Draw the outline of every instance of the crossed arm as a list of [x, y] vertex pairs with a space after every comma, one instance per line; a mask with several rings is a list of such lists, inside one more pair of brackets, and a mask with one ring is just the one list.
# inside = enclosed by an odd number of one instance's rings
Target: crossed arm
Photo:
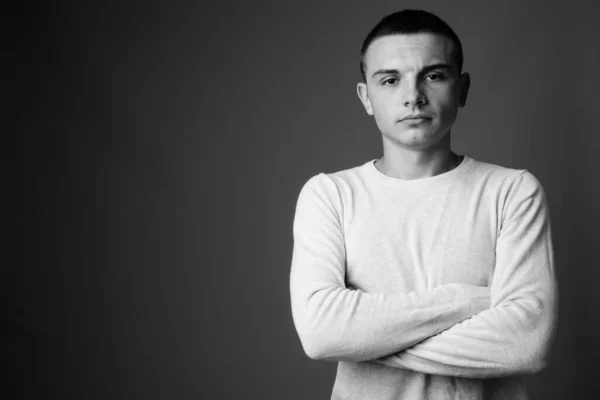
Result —
[[461, 284], [444, 285], [428, 291], [393, 294], [363, 292], [345, 288], [345, 251], [340, 217], [336, 211], [341, 209], [340, 199], [326, 195], [334, 183], [323, 177], [309, 181], [300, 194], [294, 225], [294, 247], [290, 283], [294, 322], [306, 353], [312, 358], [342, 361], [372, 361], [395, 367], [433, 374], [469, 377], [491, 377], [538, 371], [542, 366], [554, 326], [555, 288], [549, 221], [545, 197], [539, 184], [531, 174], [523, 173], [518, 189], [505, 207], [502, 227], [496, 250], [496, 265], [490, 289]]

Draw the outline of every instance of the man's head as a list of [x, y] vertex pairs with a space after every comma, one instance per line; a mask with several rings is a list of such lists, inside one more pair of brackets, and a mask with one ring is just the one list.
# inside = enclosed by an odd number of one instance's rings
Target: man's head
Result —
[[433, 146], [447, 135], [456, 118], [458, 108], [465, 105], [469, 84], [469, 75], [462, 72], [462, 49], [459, 39], [449, 26], [437, 16], [421, 10], [404, 10], [385, 17], [367, 36], [361, 50], [361, 70], [365, 81], [358, 84], [358, 94], [368, 114], [373, 115], [386, 143], [395, 143], [407, 148], [421, 149]]
[[462, 72], [463, 58], [462, 44], [459, 38], [449, 25], [436, 15], [422, 10], [402, 10], [389, 15], [383, 18], [369, 33], [363, 42], [360, 55], [360, 68], [363, 79], [366, 79], [366, 74], [365, 55], [371, 43], [379, 37], [394, 35], [407, 35], [421, 33], [429, 33], [434, 34], [448, 38], [453, 42], [454, 48], [453, 57], [459, 73]]

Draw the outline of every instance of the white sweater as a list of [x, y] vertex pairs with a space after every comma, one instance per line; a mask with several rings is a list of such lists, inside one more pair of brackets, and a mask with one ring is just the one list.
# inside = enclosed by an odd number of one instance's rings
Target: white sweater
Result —
[[526, 171], [505, 168], [464, 157], [462, 163], [451, 171], [425, 179], [401, 180], [383, 175], [371, 161], [361, 166], [331, 174], [320, 174], [307, 181], [299, 196], [294, 223], [294, 246], [290, 279], [293, 320], [305, 351], [310, 358], [340, 361], [331, 399], [527, 399], [520, 375], [536, 372], [542, 368], [555, 323], [556, 290], [548, 209], [544, 191], [533, 175]]

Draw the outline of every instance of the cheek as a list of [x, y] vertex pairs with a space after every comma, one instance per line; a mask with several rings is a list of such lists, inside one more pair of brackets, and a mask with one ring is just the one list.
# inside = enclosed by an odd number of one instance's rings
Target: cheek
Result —
[[373, 116], [378, 127], [380, 131], [389, 131], [394, 128], [395, 122], [395, 117], [390, 113], [392, 112], [388, 109], [377, 108], [379, 109], [374, 109], [374, 113]]
[[433, 102], [437, 111], [441, 117], [448, 117], [453, 118], [456, 116], [459, 104], [458, 97], [451, 93], [445, 93], [437, 97], [430, 98], [430, 100], [434, 100]]
[[450, 104], [457, 103], [459, 98], [459, 91], [457, 86], [451, 83], [447, 83], [445, 84], [441, 84], [437, 86], [433, 86], [428, 88], [426, 94], [431, 101], [434, 101], [440, 104]]
[[395, 120], [396, 116], [394, 112], [394, 108], [393, 103], [390, 99], [379, 98], [372, 102], [373, 115], [379, 124], [390, 124]]

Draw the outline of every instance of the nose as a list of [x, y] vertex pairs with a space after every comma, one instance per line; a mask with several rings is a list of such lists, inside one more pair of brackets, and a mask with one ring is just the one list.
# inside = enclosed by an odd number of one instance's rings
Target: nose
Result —
[[409, 107], [422, 106], [427, 104], [427, 99], [423, 91], [418, 82], [405, 82], [405, 87], [403, 91], [403, 96], [402, 101], [405, 107]]

